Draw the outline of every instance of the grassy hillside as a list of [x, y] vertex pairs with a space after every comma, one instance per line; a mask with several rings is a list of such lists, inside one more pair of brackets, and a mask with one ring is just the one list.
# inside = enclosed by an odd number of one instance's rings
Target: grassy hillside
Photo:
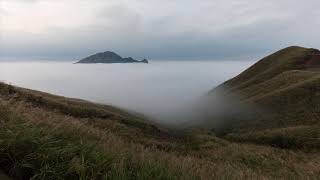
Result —
[[305, 177], [313, 178], [320, 175], [318, 162], [320, 161], [318, 153], [305, 153], [249, 144], [234, 143], [216, 137], [209, 131], [195, 129], [179, 133], [154, 126], [141, 118], [116, 108], [92, 103], [80, 100], [66, 98], [16, 87], [0, 83], [0, 170], [14, 179], [148, 179], [252, 179], [297, 178], [301, 179]]
[[320, 50], [298, 47], [288, 47], [262, 59], [239, 75], [218, 87], [218, 89], [223, 89], [227, 96], [236, 94], [241, 102], [254, 105], [259, 111], [247, 119], [239, 119], [230, 123], [225, 133], [232, 133], [226, 136], [233, 140], [269, 144], [279, 147], [315, 149], [320, 149], [320, 93], [320, 73], [319, 69], [320, 59]]
[[[254, 121], [230, 124], [232, 130], [222, 137], [217, 137], [210, 129], [191, 129], [181, 130], [167, 129], [154, 124], [141, 115], [110, 106], [98, 104], [76, 99], [72, 99], [17, 87], [0, 83], [0, 178], [19, 179], [82, 179], [202, 179], [317, 179], [320, 175], [319, 128], [315, 119], [291, 119], [285, 108], [295, 113], [306, 114], [307, 108], [300, 107], [302, 96], [310, 85], [313, 89], [318, 79], [316, 67], [307, 65], [302, 68], [281, 72], [270, 70], [274, 75], [263, 75], [254, 69], [246, 72], [252, 73], [267, 78], [263, 81], [250, 82], [254, 76], [240, 75], [241, 83], [237, 80], [231, 80], [225, 84], [230, 94], [236, 92], [242, 95], [242, 101], [249, 101], [263, 106], [276, 108], [280, 111], [272, 112], [264, 117], [275, 117], [266, 123], [267, 118], [259, 118]], [[287, 91], [297, 96], [301, 93], [301, 99], [294, 100]], [[284, 118], [284, 125], [277, 124], [277, 119]], [[317, 97], [316, 89], [309, 95]], [[245, 129], [240, 124], [247, 124]], [[279, 100], [280, 96], [286, 100]], [[297, 107], [302, 108], [293, 111]]]
[[305, 48], [296, 46], [292, 46], [281, 50], [262, 59], [239, 75], [222, 84], [224, 86], [228, 86], [236, 90], [240, 90], [254, 84], [260, 83], [276, 76], [284, 72], [292, 70], [302, 70], [313, 69], [319, 67], [320, 63], [317, 62], [320, 58], [319, 54], [320, 52], [319, 50], [310, 48]]

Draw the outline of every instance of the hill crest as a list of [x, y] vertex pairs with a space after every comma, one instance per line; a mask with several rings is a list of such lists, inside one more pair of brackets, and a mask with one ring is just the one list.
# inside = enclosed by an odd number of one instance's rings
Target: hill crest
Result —
[[[224, 133], [231, 139], [239, 141], [246, 141], [271, 145], [279, 147], [304, 147], [320, 148], [320, 131], [318, 131], [320, 127], [320, 93], [320, 51], [316, 49], [292, 46], [276, 52], [262, 59], [237, 76], [229, 80], [210, 92], [214, 93], [218, 91], [222, 92], [226, 98], [236, 96], [241, 104], [249, 104], [260, 110], [249, 116], [241, 115], [241, 113], [248, 114], [247, 112], [242, 112], [234, 115], [231, 119], [223, 119], [226, 123]], [[247, 111], [256, 111], [250, 107]], [[227, 109], [232, 113], [233, 109]], [[307, 133], [313, 131], [318, 133]]]

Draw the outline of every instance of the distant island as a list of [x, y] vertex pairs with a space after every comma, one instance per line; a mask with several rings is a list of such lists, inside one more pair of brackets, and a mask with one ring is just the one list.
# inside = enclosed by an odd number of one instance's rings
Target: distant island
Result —
[[103, 52], [95, 54], [80, 60], [76, 64], [80, 63], [84, 64], [101, 63], [148, 63], [148, 60], [146, 59], [141, 60], [141, 61], [133, 59], [132, 57], [123, 58], [119, 55], [115, 53], [110, 51], [105, 51], [107, 52]]

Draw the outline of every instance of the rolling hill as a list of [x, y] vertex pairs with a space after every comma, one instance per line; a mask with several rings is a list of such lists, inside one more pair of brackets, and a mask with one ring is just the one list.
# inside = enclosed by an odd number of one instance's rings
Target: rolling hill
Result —
[[[242, 73], [234, 78], [220, 85], [217, 89], [223, 89], [225, 96], [234, 95], [239, 97], [239, 101], [245, 104], [252, 104], [260, 109], [258, 111], [246, 119], [239, 118], [230, 122], [227, 126], [226, 133], [231, 133], [228, 137], [233, 140], [248, 141], [271, 144], [275, 146], [295, 148], [320, 148], [320, 77], [320, 50], [293, 46], [281, 50], [273, 54], [262, 59]], [[211, 93], [215, 92], [214, 89]]]

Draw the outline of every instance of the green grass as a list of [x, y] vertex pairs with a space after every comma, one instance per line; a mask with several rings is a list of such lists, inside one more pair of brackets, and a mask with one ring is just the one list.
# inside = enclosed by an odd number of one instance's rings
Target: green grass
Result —
[[267, 80], [286, 71], [293, 70], [301, 70], [309, 68], [308, 63], [312, 58], [314, 53], [319, 53], [319, 50], [294, 46], [293, 46], [281, 50], [262, 59], [239, 75], [223, 83], [223, 86], [227, 86], [233, 89], [242, 89]]
[[244, 133], [227, 134], [226, 138], [233, 141], [242, 142], [253, 142], [253, 143], [269, 145], [275, 147], [307, 151], [318, 151], [320, 148], [320, 125], [316, 125], [312, 126], [301, 126], [285, 128], [278, 128], [271, 130], [255, 131]]
[[[92, 103], [87, 102], [82, 100], [66, 98], [64, 97], [54, 96], [49, 94], [16, 87], [8, 85], [1, 83], [0, 86], [0, 91], [2, 95], [11, 96], [15, 96], [16, 100], [21, 100], [29, 102], [36, 106], [49, 109], [58, 111], [65, 114], [81, 118], [111, 118], [116, 116], [120, 116], [125, 112], [113, 107], [104, 105], [100, 105]], [[129, 114], [124, 114], [127, 115]]]
[[55, 96], [50, 94], [45, 93], [12, 86], [6, 84], [0, 83], [0, 94], [3, 98], [8, 99], [13, 98], [17, 101], [22, 101], [30, 103], [35, 107], [45, 108], [50, 111], [53, 111], [61, 113], [65, 115], [72, 116], [78, 118], [101, 119], [116, 121], [131, 127], [138, 128], [146, 134], [152, 134], [156, 135], [162, 133], [161, 130], [145, 118], [135, 113], [129, 113], [124, 110], [107, 105], [103, 105], [82, 100], [76, 99], [67, 98], [59, 96]]
[[0, 132], [0, 168], [14, 179], [141, 179], [218, 179], [263, 179], [289, 178], [300, 179], [304, 177], [313, 178], [319, 176], [318, 156], [309, 155], [259, 146], [234, 144], [216, 137], [208, 131], [204, 133], [200, 130], [193, 130], [184, 135], [183, 144], [189, 148], [174, 150], [170, 152], [162, 151], [155, 147], [151, 148], [135, 143], [130, 143], [103, 130], [99, 133], [89, 125], [76, 123], [59, 123], [42, 120], [47, 123], [38, 123], [25, 117], [17, 116], [17, 112], [11, 110], [1, 105], [0, 116], [1, 127]]
[[100, 140], [81, 133], [74, 132], [69, 128], [60, 128], [52, 130], [51, 128], [44, 126], [36, 126], [25, 121], [18, 117], [1, 105], [0, 116], [0, 121], [1, 125], [0, 134], [0, 168], [12, 177], [19, 179], [99, 179], [177, 179], [179, 175], [174, 172], [169, 170], [163, 162], [152, 160], [142, 160], [144, 161], [135, 160], [134, 155], [130, 152], [126, 152], [126, 149], [122, 149], [123, 152], [115, 152], [111, 150], [107, 151], [102, 151], [99, 147]]
[[233, 117], [237, 120], [225, 119], [226, 124], [223, 134], [232, 133], [227, 135], [228, 139], [240, 142], [252, 142], [260, 144], [267, 144], [275, 147], [299, 149], [319, 149], [318, 142], [319, 134], [315, 132], [311, 138], [303, 133], [297, 133], [300, 131], [306, 132], [310, 129], [313, 132], [312, 128], [308, 128], [304, 130], [299, 127], [307, 126], [318, 129], [320, 117], [320, 72], [319, 70], [320, 56], [314, 54], [320, 54], [320, 51], [315, 49], [293, 46], [281, 50], [262, 59], [252, 66], [237, 76], [219, 86], [217, 90], [223, 91], [223, 94], [226, 98], [235, 96], [234, 101], [247, 107], [247, 111], [254, 112], [249, 116], [242, 117], [240, 112]]

